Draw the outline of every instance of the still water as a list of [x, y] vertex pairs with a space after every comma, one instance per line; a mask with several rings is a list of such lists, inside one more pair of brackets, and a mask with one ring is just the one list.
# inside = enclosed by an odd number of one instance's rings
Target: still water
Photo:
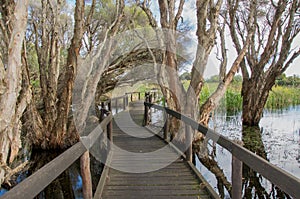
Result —
[[[255, 143], [261, 143], [259, 151], [266, 156], [265, 158], [275, 165], [283, 169], [300, 178], [300, 106], [295, 106], [280, 110], [264, 111], [264, 115], [260, 123], [260, 128], [261, 136], [255, 136], [247, 138], [246, 142], [249, 142], [251, 146]], [[223, 135], [232, 139], [239, 139], [244, 141], [243, 137], [241, 119], [241, 115], [237, 114], [232, 116], [227, 116], [226, 113], [216, 113], [212, 118], [209, 125], [211, 128]], [[215, 158], [229, 181], [231, 181], [231, 153], [218, 146], [216, 148], [216, 154]], [[213, 186], [217, 191], [217, 182], [215, 176], [202, 165], [198, 160], [197, 165], [198, 169], [202, 172], [205, 177]], [[278, 198], [273, 196], [272, 195], [272, 184], [264, 178], [259, 178], [260, 185], [265, 189], [267, 196], [263, 198]], [[253, 194], [251, 198], [255, 198]], [[251, 191], [254, 195], [254, 190]], [[249, 196], [245, 197], [249, 199]]]

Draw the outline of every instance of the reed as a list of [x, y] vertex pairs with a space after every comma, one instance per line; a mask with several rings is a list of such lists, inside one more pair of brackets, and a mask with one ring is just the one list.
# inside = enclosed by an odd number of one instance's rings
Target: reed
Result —
[[290, 106], [295, 106], [300, 104], [300, 88], [291, 87], [283, 86], [275, 86], [269, 94], [268, 100], [266, 106], [267, 109], [281, 109], [286, 108]]

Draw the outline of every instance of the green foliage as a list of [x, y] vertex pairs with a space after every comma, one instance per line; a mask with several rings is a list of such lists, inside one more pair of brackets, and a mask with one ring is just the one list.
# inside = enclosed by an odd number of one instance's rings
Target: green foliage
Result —
[[229, 115], [233, 115], [236, 114], [242, 110], [242, 98], [240, 90], [234, 87], [230, 87], [226, 92], [225, 98], [226, 102], [225, 107], [226, 105], [226, 110]]
[[38, 72], [39, 69], [38, 58], [35, 48], [34, 44], [32, 42], [28, 42], [26, 47], [27, 49], [27, 62], [29, 67], [34, 73]]
[[191, 73], [189, 72], [185, 72], [181, 75], [180, 75], [179, 79], [182, 80], [191, 80]]
[[39, 88], [40, 86], [40, 81], [38, 80], [31, 80], [31, 85], [35, 88]]
[[208, 84], [205, 84], [202, 89], [201, 94], [200, 92], [200, 97], [199, 102], [201, 107], [203, 104], [204, 104], [211, 94], [211, 92], [210, 88]]
[[300, 88], [291, 87], [281, 86], [275, 86], [270, 93], [268, 99], [266, 106], [267, 109], [280, 109], [285, 108], [289, 106], [296, 105], [300, 104]]
[[[208, 83], [218, 83], [219, 81], [219, 75], [214, 75], [212, 76], [208, 79], [205, 81]], [[242, 76], [240, 75], [235, 75], [233, 79], [231, 84], [241, 84], [243, 79], [242, 80]]]
[[295, 75], [287, 77], [286, 74], [283, 74], [279, 76], [276, 80], [276, 85], [281, 86], [288, 86], [299, 87], [300, 85], [300, 77]]
[[205, 81], [208, 83], [214, 83], [219, 82], [219, 76], [218, 75], [214, 75], [212, 76], [208, 79]]
[[[265, 108], [270, 109], [281, 109], [290, 106], [300, 105], [300, 88], [289, 86], [274, 86], [272, 90], [269, 95], [268, 101], [267, 102]], [[242, 83], [242, 77], [238, 75], [234, 79], [227, 90], [225, 95], [221, 101], [218, 110], [223, 110], [227, 112], [227, 114], [232, 115], [236, 114], [242, 110], [242, 102], [243, 100], [241, 95]], [[212, 76], [210, 80], [206, 82], [200, 94], [199, 105], [202, 106], [209, 97], [216, 89], [219, 84], [215, 82], [216, 80], [216, 76]], [[183, 85], [186, 90], [189, 86], [190, 80], [182, 80]]]

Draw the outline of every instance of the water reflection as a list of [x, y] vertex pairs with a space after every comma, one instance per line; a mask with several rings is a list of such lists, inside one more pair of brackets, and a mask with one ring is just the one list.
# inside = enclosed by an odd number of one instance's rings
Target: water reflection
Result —
[[[75, 197], [72, 185], [71, 175], [70, 169], [69, 169], [64, 172], [40, 193], [35, 198], [39, 199], [54, 198], [60, 199], [69, 198], [71, 199], [76, 198]], [[32, 167], [29, 170], [29, 176], [35, 172], [43, 166], [52, 160], [59, 155], [62, 151], [53, 151], [33, 150], [31, 158], [31, 160], [33, 163]]]
[[[274, 185], [271, 185], [271, 191], [272, 192], [268, 193], [267, 189], [270, 189], [270, 184], [258, 173], [251, 169], [245, 164], [243, 164], [243, 180], [244, 198], [263, 198], [261, 199], [268, 198], [291, 198], [284, 193]], [[258, 155], [267, 160], [267, 154], [265, 150], [265, 147], [262, 140], [263, 128], [255, 127], [247, 127], [243, 126], [242, 138], [244, 145], [244, 147], [248, 149]]]
[[[240, 114], [228, 116], [224, 112], [215, 114], [211, 120], [209, 126], [212, 129], [233, 140], [243, 140], [245, 147], [269, 161], [273, 164], [291, 173], [299, 178], [300, 176], [300, 106], [290, 107], [287, 109], [276, 111], [265, 111], [264, 116], [260, 123], [260, 127], [246, 128], [241, 125], [241, 118]], [[290, 198], [275, 186], [259, 174], [258, 174], [244, 165], [243, 174], [243, 198]], [[214, 153], [208, 153], [210, 159], [216, 160], [227, 179], [231, 180], [231, 153], [217, 145]], [[197, 160], [197, 167], [212, 186], [219, 192], [219, 187], [217, 177], [210, 167], [205, 166], [201, 164], [201, 161]], [[206, 149], [212, 152], [214, 143], [209, 142]], [[225, 190], [225, 194], [224, 198], [229, 198], [229, 195]]]

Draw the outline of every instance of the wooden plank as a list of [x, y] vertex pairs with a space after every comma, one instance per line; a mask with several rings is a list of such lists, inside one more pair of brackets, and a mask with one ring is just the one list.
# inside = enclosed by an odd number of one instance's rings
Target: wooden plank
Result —
[[240, 199], [242, 196], [242, 162], [239, 160], [234, 156], [232, 156], [232, 171], [231, 175], [232, 187], [232, 199]]
[[[150, 195], [146, 195], [142, 197], [144, 199], [167, 199], [165, 198], [170, 199], [208, 199], [211, 197], [207, 196], [203, 196], [199, 197], [198, 195], [194, 196], [189, 196], [185, 195], [181, 196], [156, 196]], [[127, 198], [134, 199], [141, 199], [141, 197], [142, 196], [133, 195], [129, 195], [131, 196], [127, 196]], [[114, 196], [113, 199], [122, 199], [126, 198], [126, 196]], [[112, 197], [110, 196], [104, 196], [103, 199], [112, 199]]]
[[110, 185], [105, 188], [108, 190], [129, 190], [127, 189], [136, 190], [154, 190], [152, 189], [158, 190], [156, 189], [163, 190], [171, 190], [169, 191], [176, 190], [188, 190], [201, 189], [200, 185], [196, 184], [195, 186], [185, 185], [175, 186], [177, 185], [158, 185], [148, 186], [128, 185], [115, 185], [117, 186]]
[[118, 189], [112, 190], [106, 190], [104, 196], [107, 195], [113, 196], [122, 195], [131, 195], [129, 196], [136, 195], [158, 195], [162, 196], [181, 195], [206, 195], [206, 193], [202, 192], [201, 191], [201, 190], [194, 189], [190, 190], [180, 189], [182, 190], [162, 190], [157, 187], [157, 189], [150, 189], [152, 190], [146, 189], [138, 189], [122, 190]]

